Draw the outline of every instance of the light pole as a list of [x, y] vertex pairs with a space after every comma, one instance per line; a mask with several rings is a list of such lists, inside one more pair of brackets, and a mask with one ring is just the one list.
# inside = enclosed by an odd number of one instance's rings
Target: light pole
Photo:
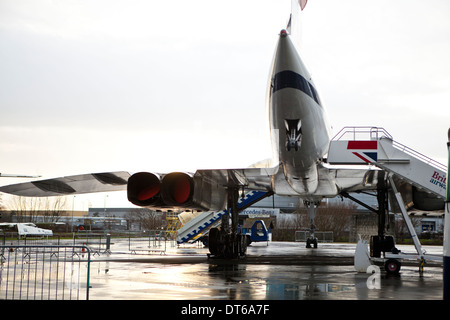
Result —
[[74, 227], [73, 229], [74, 223], [74, 201], [76, 196], [74, 194], [72, 204], [72, 225], [71, 223], [72, 232], [74, 231]]

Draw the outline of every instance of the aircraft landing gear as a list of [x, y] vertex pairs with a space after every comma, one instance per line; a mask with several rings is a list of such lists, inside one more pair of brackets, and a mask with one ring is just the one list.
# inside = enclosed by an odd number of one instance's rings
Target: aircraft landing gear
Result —
[[285, 119], [286, 133], [286, 150], [289, 151], [293, 150], [298, 151], [301, 143], [302, 138], [301, 121], [302, 120], [296, 119]]
[[306, 244], [306, 248], [317, 248], [318, 246], [318, 240], [315, 236], [315, 232], [316, 228], [314, 221], [317, 211], [318, 207], [321, 203], [317, 201], [315, 202], [308, 201], [304, 201], [304, 204], [306, 208], [309, 217], [311, 221], [310, 235], [311, 236], [307, 238]]
[[[228, 198], [228, 213], [222, 217], [222, 224], [220, 229], [216, 228], [212, 228], [209, 233], [209, 241], [208, 239], [210, 253], [208, 257], [231, 259], [235, 259], [245, 257], [248, 243], [249, 243], [249, 237], [242, 234], [238, 234], [238, 217], [239, 213], [238, 209], [239, 185], [230, 184], [227, 188]], [[229, 222], [231, 217], [231, 227]]]
[[306, 248], [317, 248], [318, 246], [318, 239], [316, 238], [308, 238], [306, 242]]
[[[370, 257], [375, 258], [379, 258], [385, 255], [386, 252], [391, 253], [398, 253], [399, 251], [395, 246], [394, 236], [386, 235], [387, 224], [386, 219], [389, 215], [389, 203], [387, 177], [386, 173], [379, 170], [377, 178], [377, 191], [376, 195], [378, 207], [379, 208], [375, 209], [349, 195], [348, 193], [341, 193], [342, 196], [350, 199], [377, 214], [377, 222], [378, 234], [370, 237]], [[397, 273], [400, 269], [400, 262], [394, 259], [386, 261], [385, 270], [389, 273]]]
[[216, 228], [212, 228], [209, 233], [209, 248], [210, 252], [209, 257], [223, 258], [228, 259], [233, 259], [245, 257], [247, 248], [248, 240], [246, 235], [228, 233], [221, 229]]
[[[377, 190], [377, 196], [378, 210], [376, 211], [377, 215], [378, 235], [376, 236], [372, 236], [370, 240], [371, 250], [372, 257], [379, 257], [386, 252], [390, 252], [399, 251], [395, 247], [395, 241], [393, 236], [386, 235], [386, 231], [387, 225], [386, 219], [389, 215], [388, 188], [387, 181], [385, 175], [380, 174]], [[395, 273], [397, 268], [390, 268], [394, 271], [390, 273]], [[398, 266], [398, 271], [400, 268]], [[388, 270], [389, 268], [385, 269]]]

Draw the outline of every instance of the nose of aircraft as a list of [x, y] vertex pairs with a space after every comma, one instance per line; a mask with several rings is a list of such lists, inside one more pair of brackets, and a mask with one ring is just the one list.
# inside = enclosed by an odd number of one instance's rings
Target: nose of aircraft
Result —
[[290, 38], [291, 37], [287, 31], [284, 29], [280, 31], [280, 35], [278, 43], [276, 50], [274, 62], [274, 74], [277, 74], [279, 72], [288, 70], [299, 74], [305, 78], [305, 79], [310, 80], [311, 78], [309, 73], [302, 61], [296, 47], [293, 43]]

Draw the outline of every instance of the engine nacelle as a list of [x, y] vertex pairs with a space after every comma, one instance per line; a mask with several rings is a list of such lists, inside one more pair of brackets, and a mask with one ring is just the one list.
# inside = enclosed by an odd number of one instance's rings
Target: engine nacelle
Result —
[[161, 197], [161, 181], [159, 176], [155, 174], [146, 172], [141, 172], [133, 174], [128, 180], [127, 189], [127, 196], [129, 201], [134, 204], [138, 206], [144, 207], [151, 206], [158, 206], [163, 204]]
[[[444, 208], [444, 200], [425, 191], [420, 190], [406, 181], [394, 176], [394, 180], [396, 184], [397, 188], [401, 195], [405, 205], [406, 209], [414, 208], [418, 210], [428, 211], [443, 210]], [[392, 212], [399, 213], [401, 212], [393, 193], [391, 191], [390, 198], [391, 208]]]
[[186, 208], [191, 207], [193, 198], [194, 190], [194, 181], [192, 176], [188, 174], [179, 172], [175, 172], [167, 174], [162, 180], [161, 187], [161, 193], [163, 201], [167, 206], [182, 207]]
[[201, 174], [192, 175], [187, 173], [179, 172], [175, 172], [164, 175], [162, 178], [156, 174], [145, 172], [139, 172], [131, 176], [128, 181], [127, 191], [128, 199], [130, 202], [138, 206], [155, 208], [160, 209], [174, 209], [178, 208], [211, 211], [221, 210], [225, 207], [226, 191], [224, 187], [215, 183], [214, 180]]
[[416, 208], [420, 210], [427, 211], [432, 211], [443, 210], [445, 206], [445, 202], [443, 198], [439, 198], [431, 194], [413, 187], [413, 199], [415, 207]]

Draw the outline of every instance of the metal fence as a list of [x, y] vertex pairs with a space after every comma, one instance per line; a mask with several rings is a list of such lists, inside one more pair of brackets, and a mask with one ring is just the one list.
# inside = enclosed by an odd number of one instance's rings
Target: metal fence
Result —
[[167, 249], [167, 240], [171, 243], [174, 242], [167, 239], [167, 234], [165, 231], [157, 230], [151, 230], [144, 233], [128, 233], [128, 249], [130, 252], [135, 254], [139, 252], [154, 253], [158, 253], [162, 255], [166, 253]]
[[35, 237], [30, 236], [24, 237], [20, 237], [15, 233], [0, 233], [0, 245], [22, 245], [26, 246], [43, 245], [49, 245], [53, 246], [64, 245], [73, 245], [71, 246], [81, 245], [89, 247], [92, 255], [98, 255], [107, 253], [111, 253], [111, 248], [114, 240], [121, 239], [126, 239], [128, 243], [128, 249], [131, 253], [142, 252], [152, 253], [157, 252], [162, 254], [166, 252], [168, 246], [173, 246], [175, 242], [168, 239], [167, 234], [164, 230], [152, 230], [148, 231], [131, 232], [129, 231], [115, 232], [91, 232], [87, 231], [68, 234], [54, 234], [53, 236]]
[[[334, 240], [334, 236], [333, 231], [315, 231], [315, 236], [318, 240], [320, 242], [333, 242]], [[310, 237], [310, 232], [308, 231], [296, 231], [295, 234], [295, 241], [298, 242], [305, 242], [308, 237]]]
[[0, 299], [41, 300], [72, 300], [89, 299], [90, 277], [90, 270], [91, 252], [87, 246], [31, 245], [0, 245]]
[[157, 254], [164, 255], [170, 247], [176, 247], [176, 241], [168, 240], [165, 232], [160, 230], [152, 230], [144, 232], [95, 233], [91, 232], [79, 232], [71, 234], [66, 234], [41, 237], [20, 237], [15, 233], [0, 233], [0, 299], [35, 300], [72, 300], [89, 299], [91, 258], [97, 255], [110, 254], [114, 252], [137, 254]]
[[74, 246], [79, 245], [88, 246], [93, 254], [98, 254], [103, 253], [109, 250], [111, 235], [107, 233], [84, 232], [80, 232], [68, 234], [55, 234], [52, 236], [18, 236], [17, 233], [8, 232], [4, 233], [0, 233], [0, 245], [22, 245], [26, 246], [45, 245], [51, 246], [68, 245]]

